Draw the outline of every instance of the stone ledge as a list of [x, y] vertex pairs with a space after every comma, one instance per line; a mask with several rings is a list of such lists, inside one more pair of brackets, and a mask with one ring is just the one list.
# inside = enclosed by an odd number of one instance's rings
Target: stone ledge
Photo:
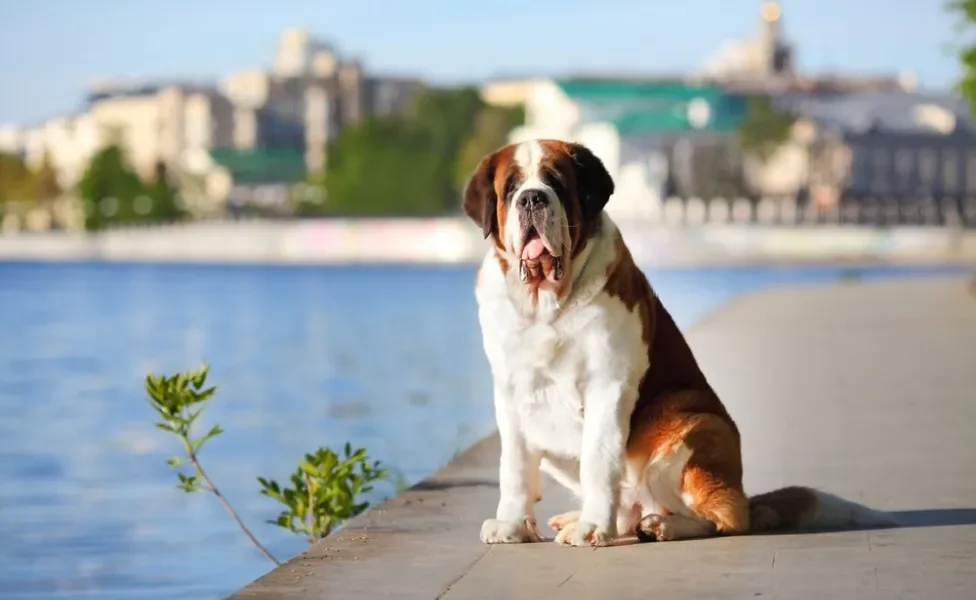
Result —
[[[426, 480], [353, 520], [342, 530], [232, 595], [233, 599], [301, 600], [316, 598], [544, 598], [645, 598], [649, 597], [740, 598], [969, 598], [976, 582], [976, 447], [972, 446], [976, 387], [976, 302], [962, 277], [918, 279], [769, 290], [744, 297], [704, 319], [689, 332], [689, 341], [742, 431], [747, 490], [753, 494], [786, 484], [809, 484], [895, 513], [904, 527], [888, 530], [750, 536], [591, 550], [564, 548], [551, 543], [487, 547], [477, 540], [482, 520], [493, 514], [497, 497], [498, 437], [490, 435]], [[572, 505], [565, 493], [547, 480], [539, 508], [540, 522]]]

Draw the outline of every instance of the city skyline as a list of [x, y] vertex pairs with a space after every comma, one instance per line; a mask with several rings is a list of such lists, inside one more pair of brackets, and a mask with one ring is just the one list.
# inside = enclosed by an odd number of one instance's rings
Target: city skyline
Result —
[[[31, 123], [79, 108], [86, 88], [98, 78], [216, 80], [240, 69], [269, 65], [276, 38], [283, 29], [297, 25], [334, 44], [341, 54], [362, 60], [368, 71], [420, 76], [434, 83], [473, 82], [504, 75], [557, 74], [577, 71], [650, 74], [697, 71], [729, 41], [746, 38], [754, 32], [759, 18], [760, 0], [691, 0], [650, 8], [636, 0], [605, 0], [598, 12], [582, 1], [540, 2], [527, 6], [508, 0], [497, 0], [489, 11], [444, 0], [430, 0], [409, 7], [392, 4], [379, 9], [378, 2], [328, 6], [309, 0], [283, 0], [277, 4], [244, 9], [227, 0], [213, 0], [205, 4], [176, 0], [165, 3], [106, 0], [56, 5], [55, 0], [35, 0], [29, 4], [0, 0], [0, 53], [13, 59], [0, 64], [0, 73], [10, 93], [0, 96], [0, 123]], [[813, 73], [830, 71], [869, 74], [913, 72], [925, 88], [948, 88], [959, 74], [956, 59], [944, 49], [954, 41], [953, 18], [938, 4], [926, 6], [911, 0], [887, 0], [882, 18], [876, 2], [843, 0], [782, 0], [785, 38], [796, 47], [799, 71]], [[587, 48], [580, 39], [594, 40]]]

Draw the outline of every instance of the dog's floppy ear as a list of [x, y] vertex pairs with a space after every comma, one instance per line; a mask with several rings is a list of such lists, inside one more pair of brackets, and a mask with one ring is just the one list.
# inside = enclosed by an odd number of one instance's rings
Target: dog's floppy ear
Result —
[[475, 222], [482, 226], [484, 238], [487, 238], [498, 231], [497, 215], [497, 197], [494, 187], [494, 178], [496, 154], [492, 154], [483, 158], [468, 180], [464, 191], [463, 206], [464, 212]]
[[587, 218], [592, 218], [599, 214], [607, 204], [615, 188], [614, 181], [600, 159], [589, 149], [581, 144], [575, 143], [569, 145], [569, 151], [575, 166], [578, 190], [581, 204]]

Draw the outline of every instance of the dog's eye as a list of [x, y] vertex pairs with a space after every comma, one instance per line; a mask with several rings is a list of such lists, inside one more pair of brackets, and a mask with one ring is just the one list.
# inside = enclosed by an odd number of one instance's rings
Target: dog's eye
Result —
[[559, 196], [566, 188], [562, 175], [557, 171], [553, 169], [546, 169], [543, 173], [542, 178]]
[[514, 178], [512, 178], [507, 181], [505, 189], [505, 202], [511, 202], [512, 198], [514, 194], [517, 189], [517, 184]]

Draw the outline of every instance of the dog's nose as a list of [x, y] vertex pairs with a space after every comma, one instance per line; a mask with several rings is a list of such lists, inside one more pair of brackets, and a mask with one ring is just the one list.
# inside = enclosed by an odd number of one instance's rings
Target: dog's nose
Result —
[[548, 197], [544, 191], [538, 190], [526, 190], [520, 194], [516, 203], [518, 208], [539, 209], [547, 206], [549, 202]]

